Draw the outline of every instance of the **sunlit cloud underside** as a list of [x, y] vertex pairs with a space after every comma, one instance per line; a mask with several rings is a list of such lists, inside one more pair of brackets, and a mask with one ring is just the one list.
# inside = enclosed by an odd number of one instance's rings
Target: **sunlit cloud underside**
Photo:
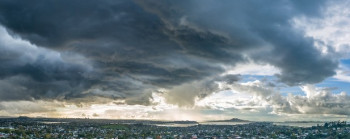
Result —
[[220, 1], [199, 0], [189, 1], [87, 1], [83, 3], [79, 1], [49, 1], [41, 2], [31, 1], [21, 2], [13, 0], [0, 2], [0, 116], [9, 117], [23, 116], [38, 117], [116, 119], [186, 120], [195, 120], [199, 121], [238, 118], [257, 121], [316, 120], [348, 120], [350, 113], [350, 43], [348, 39], [350, 35], [350, 2], [341, 0], [337, 1]]

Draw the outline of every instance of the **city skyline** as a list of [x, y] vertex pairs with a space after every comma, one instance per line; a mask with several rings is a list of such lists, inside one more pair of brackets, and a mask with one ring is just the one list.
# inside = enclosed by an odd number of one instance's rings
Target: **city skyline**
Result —
[[70, 0], [56, 1], [52, 0], [38, 1], [0, 0], [0, 116], [5, 117], [27, 116], [32, 117], [114, 119], [184, 120], [204, 121], [209, 120], [224, 120], [234, 118], [255, 121], [349, 121], [350, 109], [350, 12], [350, 2], [346, 0], [317, 0], [249, 1], [227, 0], [158, 1], [126, 0], [114, 1]]

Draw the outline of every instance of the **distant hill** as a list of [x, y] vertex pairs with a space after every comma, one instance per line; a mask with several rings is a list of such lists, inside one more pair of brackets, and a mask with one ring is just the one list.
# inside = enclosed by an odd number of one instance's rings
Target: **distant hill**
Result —
[[208, 121], [209, 122], [251, 122], [251, 121], [239, 119], [237, 118], [231, 118], [233, 119], [226, 120], [222, 120]]
[[24, 116], [19, 116], [18, 119], [30, 119], [30, 117]]

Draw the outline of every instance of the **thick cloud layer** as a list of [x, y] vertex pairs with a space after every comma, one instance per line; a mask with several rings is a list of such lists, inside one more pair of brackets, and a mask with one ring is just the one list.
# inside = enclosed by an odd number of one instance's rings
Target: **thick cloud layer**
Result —
[[[271, 64], [281, 69], [281, 74], [277, 76], [284, 82], [290, 85], [294, 85], [306, 83], [316, 83], [321, 81], [325, 78], [335, 74], [333, 70], [337, 67], [337, 63], [321, 55], [314, 46], [314, 42], [312, 38], [305, 38], [302, 32], [294, 29], [290, 21], [293, 17], [302, 15], [311, 16], [317, 16], [317, 12], [320, 7], [320, 1], [299, 2], [287, 1], [282, 1], [278, 2], [272, 1], [263, 1], [259, 2], [255, 1], [227, 1], [223, 2], [207, 1], [194, 1], [190, 2], [172, 2], [159, 4], [155, 2], [148, 3], [140, 2], [150, 11], [160, 16], [168, 25], [169, 30], [176, 35], [170, 35], [181, 45], [190, 50], [197, 46], [196, 50], [200, 50], [209, 53], [206, 57], [209, 57], [216, 52], [220, 55], [215, 55], [215, 59], [219, 60], [223, 56], [231, 62], [235, 61], [225, 55], [228, 51], [230, 56], [245, 52], [247, 56], [257, 61]], [[194, 39], [182, 39], [185, 38], [193, 38], [193, 31], [205, 37], [208, 31], [218, 35], [225, 36], [226, 41], [225, 45], [221, 44], [217, 46], [210, 44], [209, 46], [198, 44], [198, 46], [193, 43]], [[308, 10], [298, 7], [305, 4], [309, 5]], [[171, 7], [171, 10], [166, 9], [161, 7]], [[211, 50], [215, 47], [215, 51]], [[225, 52], [217, 52], [221, 50]]]
[[[7, 40], [1, 40], [0, 49], [1, 56], [0, 91], [1, 99], [5, 100], [28, 99], [43, 99], [50, 98], [57, 99], [78, 98], [88, 96], [100, 96], [126, 100], [126, 103], [148, 105], [151, 97], [151, 91], [161, 88], [172, 90], [176, 92], [185, 92], [189, 87], [186, 83], [200, 82], [205, 83], [208, 79], [213, 80], [224, 71], [223, 66], [233, 66], [240, 62], [253, 61], [257, 63], [266, 63], [274, 66], [282, 71], [276, 76], [284, 83], [291, 85], [319, 82], [328, 77], [334, 75], [337, 62], [322, 54], [315, 48], [313, 39], [304, 37], [304, 33], [292, 27], [291, 19], [297, 16], [320, 16], [318, 12], [325, 2], [317, 1], [300, 2], [296, 1], [199, 1], [130, 1], [126, 0], [118, 1], [96, 1], [88, 0], [83, 2], [74, 0], [64, 1], [30, 1], [2, 0], [0, 6], [0, 23], [14, 36], [27, 40], [37, 47], [27, 44], [21, 45], [6, 44]], [[189, 93], [189, 100], [183, 103], [193, 104], [195, 98], [208, 93], [199, 89], [194, 89], [195, 93]], [[228, 79], [227, 82], [233, 83], [236, 79]], [[3, 30], [1, 36], [6, 36], [7, 32]]]
[[7, 33], [5, 29], [1, 26], [0, 31], [0, 63], [1, 61], [0, 70], [0, 101], [19, 100], [23, 100], [44, 99], [48, 98], [53, 99], [68, 99], [82, 93], [80, 93], [90, 86], [95, 82], [93, 78], [89, 78], [89, 75], [93, 70], [88, 60], [81, 56], [70, 52], [62, 53], [57, 52], [47, 49], [38, 47], [18, 38], [14, 38]]

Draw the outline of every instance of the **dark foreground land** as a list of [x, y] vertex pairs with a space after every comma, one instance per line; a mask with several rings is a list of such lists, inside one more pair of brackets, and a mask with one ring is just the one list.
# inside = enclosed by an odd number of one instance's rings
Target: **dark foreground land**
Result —
[[350, 125], [345, 122], [329, 122], [322, 125], [310, 127], [305, 127], [280, 126], [267, 122], [255, 122], [247, 124], [237, 125], [202, 125], [197, 123], [194, 126], [182, 127], [156, 126], [163, 124], [192, 124], [197, 122], [191, 121], [176, 121], [172, 122], [137, 120], [103, 120], [81, 119], [59, 119], [37, 118], [25, 118], [0, 118], [0, 138], [57, 138], [61, 139], [86, 138], [99, 138], [107, 139], [116, 138], [130, 138], [141, 139], [145, 138], [149, 139], [154, 138], [231, 138], [350, 138]]

